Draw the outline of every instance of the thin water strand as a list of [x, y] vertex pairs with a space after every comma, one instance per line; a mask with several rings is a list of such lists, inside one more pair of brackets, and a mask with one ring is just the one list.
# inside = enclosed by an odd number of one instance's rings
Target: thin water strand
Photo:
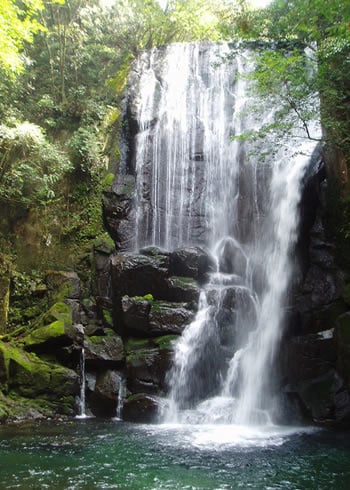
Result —
[[79, 407], [79, 413], [77, 417], [78, 418], [85, 418], [87, 417], [86, 412], [86, 400], [85, 396], [86, 388], [86, 380], [85, 359], [85, 350], [83, 346], [81, 350], [80, 363], [80, 386]]

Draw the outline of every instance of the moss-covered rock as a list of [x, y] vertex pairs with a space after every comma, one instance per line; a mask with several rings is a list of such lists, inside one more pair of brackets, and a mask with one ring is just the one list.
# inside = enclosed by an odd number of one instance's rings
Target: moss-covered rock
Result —
[[81, 293], [80, 280], [76, 272], [58, 271], [48, 271], [46, 278], [47, 287], [51, 293], [52, 297], [56, 298], [56, 301], [61, 301], [65, 298], [76, 299], [80, 299]]
[[164, 335], [153, 339], [153, 343], [161, 350], [169, 350], [173, 351], [174, 345], [174, 343], [179, 339], [178, 335], [173, 335], [169, 334], [171, 335]]
[[135, 187], [135, 177], [130, 175], [119, 175], [118, 180], [114, 182], [111, 189], [103, 192], [103, 212], [104, 222], [107, 230], [115, 242], [118, 250], [127, 250], [134, 235], [135, 215], [132, 203], [133, 203]]
[[192, 278], [186, 277], [182, 277], [172, 276], [167, 279], [167, 286], [165, 294], [163, 294], [163, 298], [169, 301], [178, 302], [193, 302], [198, 303], [200, 293], [200, 289], [196, 280]]
[[96, 238], [93, 243], [93, 247], [94, 251], [100, 253], [108, 255], [112, 254], [114, 252], [115, 248], [114, 242], [110, 236], [106, 233], [103, 234], [103, 235]]
[[125, 334], [132, 335], [136, 333], [143, 334], [147, 334], [149, 327], [149, 315], [151, 307], [151, 301], [142, 297], [137, 296], [135, 297], [123, 296], [121, 304], [122, 306], [122, 312], [123, 324], [125, 328]]
[[173, 349], [173, 341], [179, 337], [171, 335], [167, 335], [149, 339], [129, 339], [126, 344], [126, 366], [127, 388], [132, 393], [163, 394], [166, 387], [165, 378], [166, 374], [170, 367], [171, 356]]
[[175, 334], [180, 334], [188, 324], [189, 325], [194, 318], [195, 314], [193, 310], [189, 309], [187, 303], [177, 303], [171, 302], [157, 301], [152, 303], [150, 314], [149, 329], [150, 334], [155, 335], [168, 334], [166, 333]]
[[122, 339], [112, 329], [104, 329], [104, 336], [95, 336], [87, 337], [85, 341], [85, 358], [88, 365], [94, 365], [98, 364], [99, 366], [118, 365], [125, 360], [125, 356], [124, 347]]
[[57, 320], [62, 322], [68, 326], [73, 324], [72, 315], [72, 308], [64, 302], [60, 301], [52, 305], [49, 310], [45, 314], [41, 322], [46, 324], [53, 322]]
[[23, 420], [36, 419], [46, 417], [51, 417], [55, 415], [71, 414], [71, 400], [66, 406], [62, 399], [56, 402], [47, 400], [42, 398], [31, 399], [23, 397], [13, 392], [6, 395], [6, 397], [0, 390], [0, 423], [10, 420]]
[[[63, 347], [72, 346], [73, 349], [81, 349], [83, 343], [84, 333], [81, 325], [72, 325], [71, 318], [71, 309], [62, 303], [65, 308], [57, 313], [56, 317], [60, 318], [47, 325], [38, 328], [33, 330], [27, 335], [19, 340], [18, 344], [26, 350], [31, 351], [57, 355], [60, 359], [60, 351]], [[54, 318], [52, 312], [49, 317]], [[57, 312], [56, 307], [53, 311], [53, 312]]]
[[18, 396], [30, 399], [34, 399], [41, 398], [48, 401], [55, 406], [59, 413], [68, 413], [72, 414], [74, 410], [75, 396], [79, 391], [79, 383], [78, 376], [75, 372], [60, 365], [46, 362], [41, 359], [32, 353], [28, 353], [10, 343], [5, 343], [0, 341], [0, 380], [3, 393], [7, 396], [14, 394]]
[[21, 344], [25, 347], [29, 347], [35, 345], [40, 345], [56, 339], [65, 335], [65, 326], [64, 322], [60, 320], [56, 320], [50, 324], [39, 328], [34, 330], [28, 335], [21, 340]]

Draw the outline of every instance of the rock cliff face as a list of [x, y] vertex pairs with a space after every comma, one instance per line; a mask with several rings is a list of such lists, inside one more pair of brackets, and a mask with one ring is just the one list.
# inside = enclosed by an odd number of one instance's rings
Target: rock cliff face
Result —
[[304, 415], [317, 423], [342, 424], [349, 424], [350, 418], [349, 374], [347, 360], [347, 336], [350, 332], [349, 313], [349, 304], [344, 293], [344, 275], [335, 262], [335, 245], [327, 240], [325, 218], [327, 211], [327, 170], [321, 157], [320, 164], [313, 167], [315, 171], [309, 175], [304, 188], [301, 206], [301, 225], [297, 251], [299, 255], [299, 274], [291, 300], [288, 329], [281, 351], [281, 363], [284, 376], [284, 389], [291, 397], [296, 397]]

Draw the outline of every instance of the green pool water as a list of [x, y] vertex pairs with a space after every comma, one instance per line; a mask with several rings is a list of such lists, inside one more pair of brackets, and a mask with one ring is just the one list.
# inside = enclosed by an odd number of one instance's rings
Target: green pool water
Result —
[[280, 428], [273, 428], [266, 431], [229, 426], [152, 426], [134, 425], [116, 421], [101, 421], [91, 419], [57, 423], [33, 423], [20, 426], [4, 426], [0, 428], [0, 488], [46, 489], [192, 489], [326, 489], [350, 489], [350, 433], [315, 430], [300, 431]]

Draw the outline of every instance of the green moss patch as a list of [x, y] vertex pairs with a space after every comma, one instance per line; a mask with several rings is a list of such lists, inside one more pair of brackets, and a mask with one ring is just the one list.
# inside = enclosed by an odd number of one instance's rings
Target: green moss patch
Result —
[[33, 331], [27, 336], [21, 339], [21, 343], [25, 348], [30, 346], [43, 344], [51, 341], [65, 335], [65, 326], [64, 322], [60, 320], [57, 320], [46, 326], [38, 328]]
[[175, 341], [180, 337], [177, 335], [166, 335], [158, 337], [152, 339], [153, 341], [161, 350], [166, 349], [172, 349], [174, 341]]
[[78, 375], [73, 371], [57, 364], [48, 363], [40, 359], [34, 354], [26, 352], [9, 343], [0, 342], [0, 366], [1, 380], [4, 393], [14, 392], [21, 396], [28, 398], [34, 398], [41, 397], [48, 400], [57, 401], [62, 397], [69, 396], [74, 397], [78, 390]]
[[142, 349], [149, 347], [150, 347], [150, 339], [136, 339], [132, 338], [134, 339], [129, 339], [126, 343], [125, 347], [126, 349], [127, 354], [128, 353], [131, 351]]
[[63, 302], [57, 302], [52, 306], [46, 314], [44, 318], [47, 322], [47, 320], [50, 322], [57, 320], [64, 322], [64, 324], [68, 325], [72, 325], [72, 309], [68, 305]]

